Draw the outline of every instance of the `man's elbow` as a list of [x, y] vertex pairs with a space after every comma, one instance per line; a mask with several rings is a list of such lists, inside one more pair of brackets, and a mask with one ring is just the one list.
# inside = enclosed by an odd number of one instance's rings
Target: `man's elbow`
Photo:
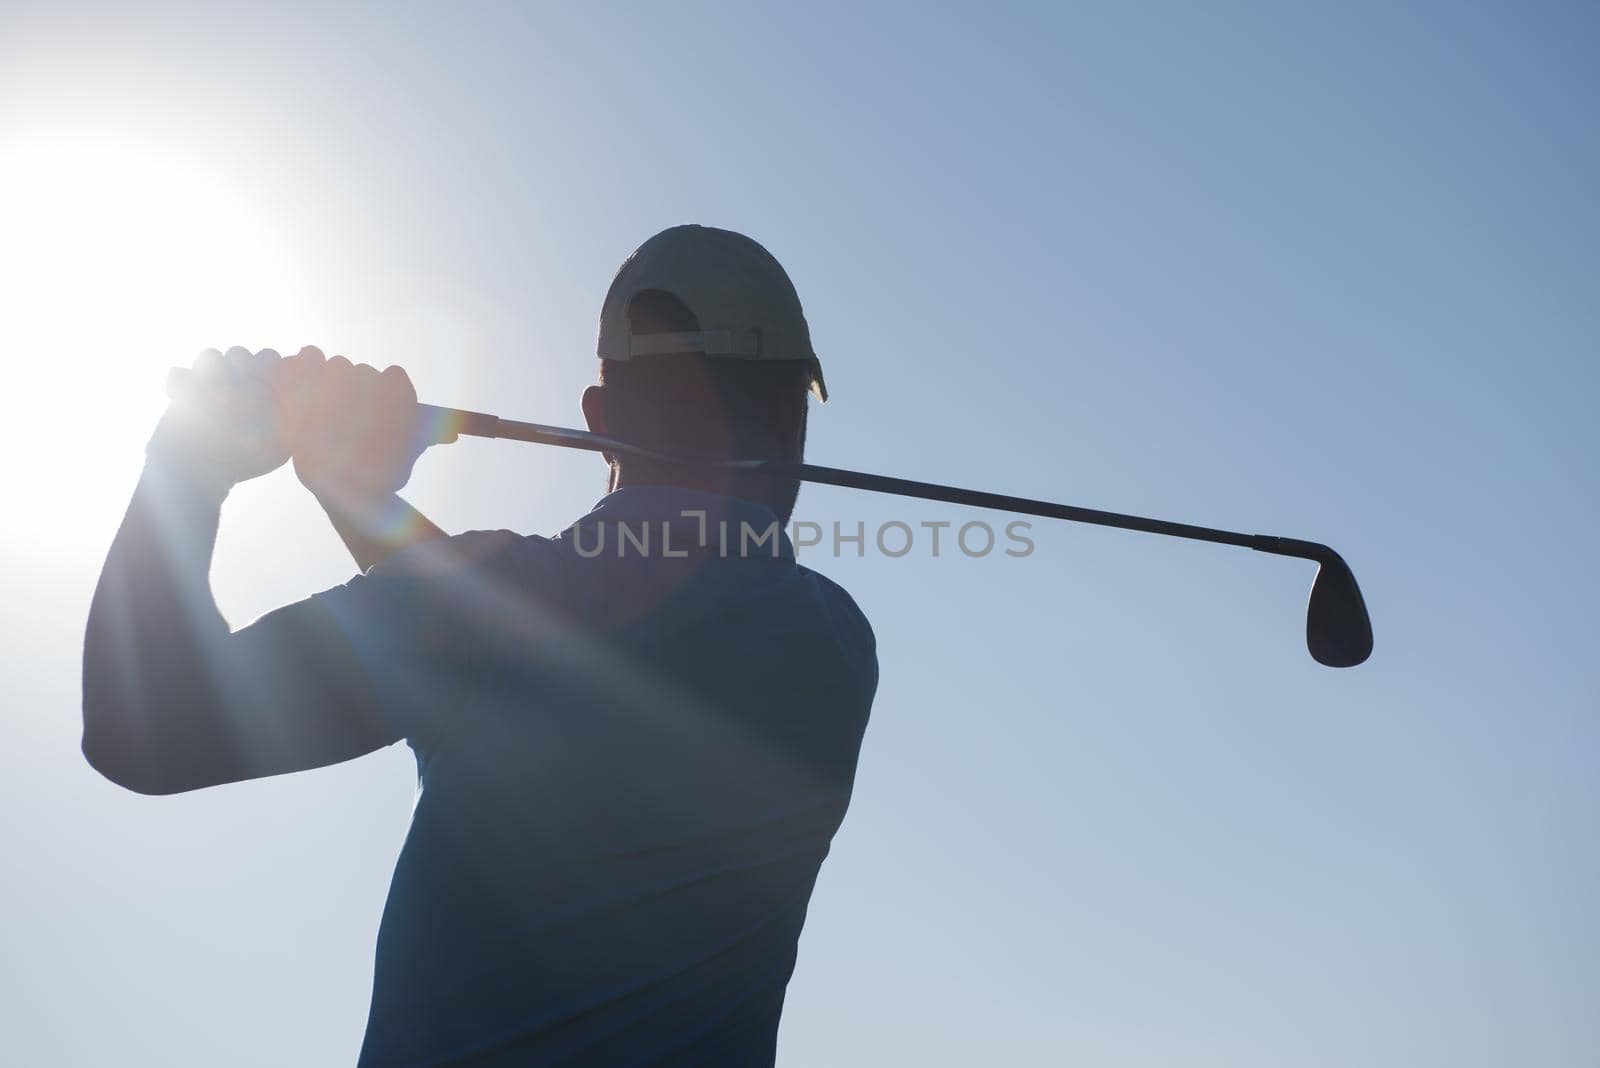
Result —
[[149, 796], [160, 796], [179, 793], [191, 788], [176, 781], [152, 762], [129, 752], [129, 747], [112, 742], [96, 731], [86, 728], [81, 743], [81, 750], [89, 765], [108, 781], [138, 794]]

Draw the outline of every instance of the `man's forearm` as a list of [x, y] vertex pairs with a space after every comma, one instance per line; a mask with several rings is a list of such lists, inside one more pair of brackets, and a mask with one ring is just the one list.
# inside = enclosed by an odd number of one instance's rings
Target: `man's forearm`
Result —
[[397, 551], [420, 542], [447, 537], [446, 533], [396, 494], [369, 501], [355, 501], [338, 495], [318, 493], [316, 497], [360, 569], [365, 572]]
[[211, 655], [230, 633], [210, 593], [209, 572], [222, 503], [229, 488], [203, 470], [157, 456], [148, 463], [108, 555], [93, 598], [86, 632], [83, 671], [84, 754], [112, 780], [146, 792], [158, 792], [183, 777], [182, 767], [210, 742], [208, 731], [195, 721], [204, 714], [213, 685]]

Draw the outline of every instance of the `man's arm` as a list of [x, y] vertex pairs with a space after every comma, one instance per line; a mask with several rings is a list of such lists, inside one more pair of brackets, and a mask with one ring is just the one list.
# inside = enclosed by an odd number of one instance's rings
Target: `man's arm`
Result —
[[291, 442], [306, 447], [295, 459], [303, 480], [314, 489], [364, 570], [402, 546], [443, 535], [395, 495], [425, 444], [395, 441], [394, 427], [408, 425], [415, 401], [402, 371], [382, 376], [309, 348], [291, 360], [233, 349], [225, 357], [211, 350], [175, 380], [175, 401], [152, 440], [145, 472], [112, 547], [92, 603], [84, 651], [84, 753], [107, 778], [143, 793], [167, 793], [335, 763], [397, 741], [398, 733], [379, 716], [372, 689], [344, 629], [320, 597], [281, 609], [236, 632], [231, 632], [210, 593], [209, 570], [222, 502], [232, 485], [272, 470], [287, 460]]
[[341, 629], [315, 601], [301, 602], [232, 633], [209, 591], [209, 571], [225, 484], [173, 456], [152, 455], [111, 549], [94, 596], [86, 634], [83, 671], [83, 750], [90, 763], [110, 780], [141, 793], [164, 794], [326, 765], [367, 753], [398, 739], [379, 717], [370, 685]]
[[297, 475], [314, 495], [363, 573], [402, 548], [448, 535], [398, 495], [420, 453], [436, 441], [419, 439], [415, 391], [404, 371], [394, 366], [381, 373], [369, 365], [355, 365], [340, 356], [327, 361], [319, 349], [309, 346], [286, 362], [280, 386], [295, 417], [288, 431]]
[[448, 537], [447, 533], [395, 493], [374, 500], [348, 499], [335, 495], [318, 495], [318, 500], [331, 523], [362, 572], [366, 572], [401, 549], [423, 542]]

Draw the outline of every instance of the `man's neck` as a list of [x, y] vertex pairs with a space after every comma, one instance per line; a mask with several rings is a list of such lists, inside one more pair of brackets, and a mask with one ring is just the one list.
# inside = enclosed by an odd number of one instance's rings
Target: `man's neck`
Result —
[[781, 516], [786, 516], [792, 508], [799, 487], [795, 482], [786, 487], [764, 476], [744, 474], [734, 470], [711, 468], [695, 468], [672, 465], [652, 465], [646, 462], [632, 461], [625, 465], [614, 463], [610, 490], [645, 486], [676, 487], [724, 496], [755, 501], [771, 508]]
[[629, 465], [614, 465], [610, 486], [611, 490], [644, 486], [679, 487], [728, 496], [742, 496], [736, 490], [737, 474], [731, 471], [709, 468], [658, 466], [634, 463]]

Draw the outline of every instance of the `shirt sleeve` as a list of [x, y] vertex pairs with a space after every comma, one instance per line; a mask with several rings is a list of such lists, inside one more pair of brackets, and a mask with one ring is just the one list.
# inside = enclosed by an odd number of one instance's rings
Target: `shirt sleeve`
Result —
[[342, 586], [325, 591], [302, 603], [335, 631], [332, 640], [347, 650], [359, 672], [382, 731], [391, 738], [425, 744], [435, 739], [443, 718], [458, 698], [471, 665], [474, 626], [491, 608], [497, 585], [490, 573], [495, 560], [524, 539], [510, 531], [476, 531], [411, 546]]

